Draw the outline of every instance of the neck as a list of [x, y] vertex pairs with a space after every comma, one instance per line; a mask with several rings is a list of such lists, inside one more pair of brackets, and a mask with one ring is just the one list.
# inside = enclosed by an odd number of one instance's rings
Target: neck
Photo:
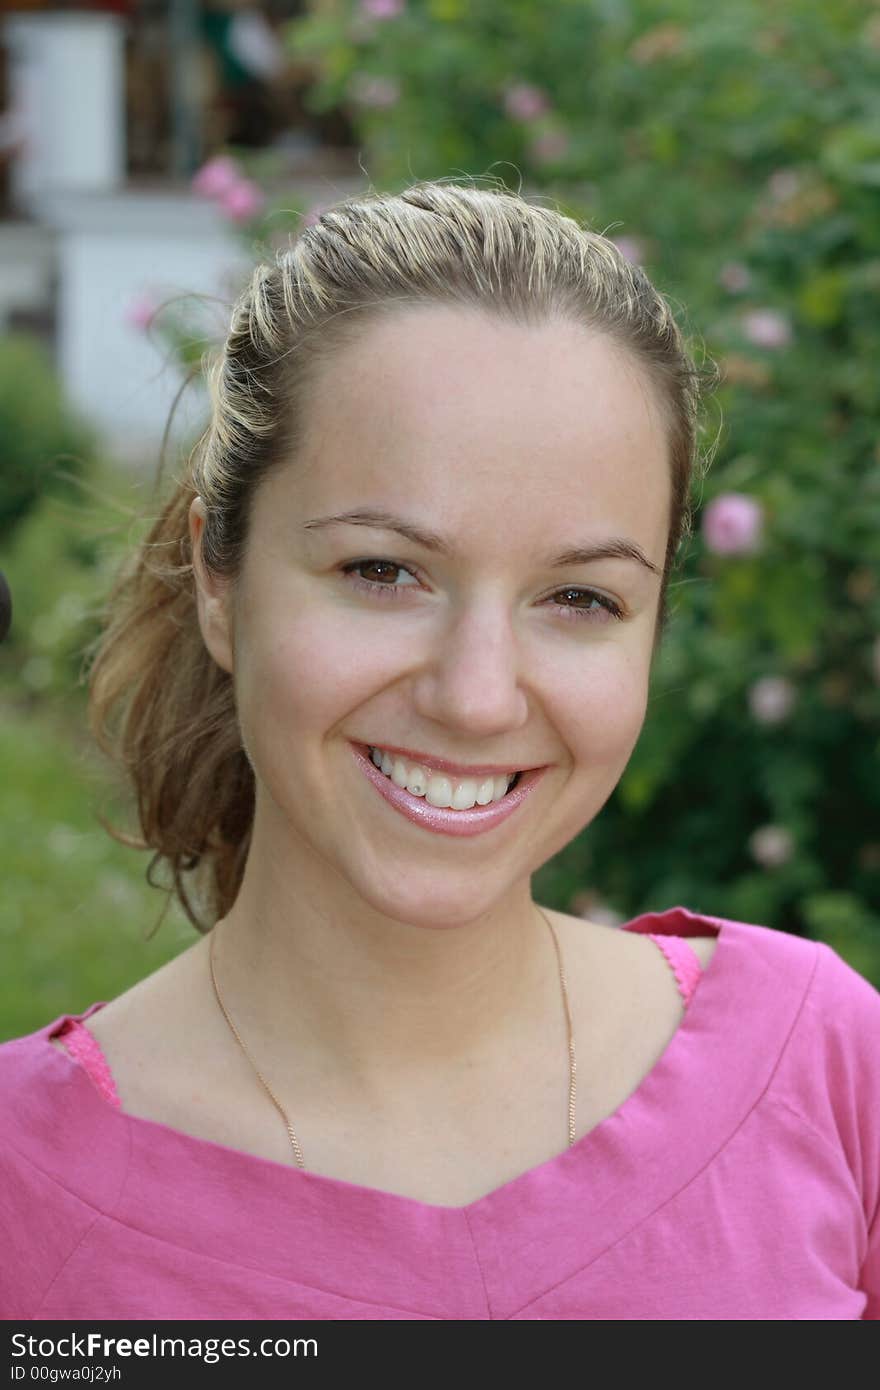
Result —
[[241, 894], [232, 911], [217, 923], [205, 945], [213, 954], [217, 983], [226, 1009], [254, 1059], [275, 1065], [277, 1075], [296, 1075], [298, 1088], [308, 1076], [314, 1086], [349, 1084], [358, 1097], [376, 1103], [424, 1083], [426, 1077], [440, 1087], [505, 1066], [530, 1037], [547, 1039], [548, 1019], [562, 1014], [558, 962], [550, 927], [529, 896], [503, 917], [491, 913], [467, 923], [427, 928], [365, 914], [355, 921], [330, 914], [299, 898], [295, 912], [283, 912], [269, 901], [253, 907]]

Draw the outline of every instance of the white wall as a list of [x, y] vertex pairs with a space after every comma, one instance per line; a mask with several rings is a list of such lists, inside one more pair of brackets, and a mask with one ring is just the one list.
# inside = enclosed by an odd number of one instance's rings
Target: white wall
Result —
[[3, 37], [9, 52], [10, 107], [15, 126], [26, 139], [11, 168], [11, 191], [16, 208], [27, 211], [33, 197], [51, 189], [110, 189], [119, 185], [125, 177], [125, 31], [122, 19], [113, 13], [49, 12], [8, 15], [3, 22]]
[[[153, 339], [126, 320], [133, 301], [146, 293], [161, 301], [181, 294], [207, 294], [223, 301], [213, 306], [191, 305], [196, 323], [222, 341], [228, 325], [231, 306], [263, 249], [248, 245], [217, 207], [185, 189], [178, 192], [127, 190], [106, 194], [48, 193], [34, 205], [40, 227], [52, 229], [55, 240], [57, 296], [57, 364], [71, 401], [92, 420], [121, 462], [151, 459], [158, 446], [183, 374], [157, 334]], [[298, 180], [291, 188], [292, 205], [306, 206], [339, 200], [363, 191], [363, 179], [337, 176]], [[206, 392], [195, 383], [177, 408], [171, 440], [193, 438], [206, 421]]]
[[[196, 327], [212, 327], [223, 336], [232, 299], [243, 284], [254, 259], [215, 208], [188, 194], [126, 192], [104, 197], [59, 195], [42, 200], [40, 219], [56, 229], [57, 281], [57, 360], [63, 383], [73, 403], [97, 426], [110, 449], [124, 462], [150, 458], [157, 448], [183, 373], [157, 333], [153, 337], [127, 320], [132, 306], [141, 295], [159, 301], [181, 294], [207, 294], [225, 301], [212, 310], [193, 303], [191, 310]], [[174, 438], [199, 429], [204, 412], [204, 389], [191, 385], [176, 412]]]

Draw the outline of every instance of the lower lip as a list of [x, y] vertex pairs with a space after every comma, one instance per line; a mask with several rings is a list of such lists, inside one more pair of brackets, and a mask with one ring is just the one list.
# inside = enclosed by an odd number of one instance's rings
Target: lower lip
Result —
[[523, 772], [515, 788], [498, 801], [464, 811], [457, 811], [437, 807], [399, 787], [376, 766], [363, 746], [352, 744], [356, 760], [379, 793], [398, 811], [409, 820], [427, 830], [451, 836], [473, 836], [493, 828], [510, 817], [522, 805], [547, 770], [547, 766]]

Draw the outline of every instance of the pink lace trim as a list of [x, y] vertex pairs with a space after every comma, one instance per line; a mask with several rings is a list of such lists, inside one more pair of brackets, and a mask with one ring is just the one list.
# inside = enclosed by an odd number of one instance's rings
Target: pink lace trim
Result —
[[66, 1049], [75, 1059], [81, 1063], [102, 1095], [114, 1106], [121, 1109], [121, 1101], [111, 1072], [99, 1043], [92, 1033], [78, 1020], [69, 1019], [55, 1036], [62, 1040]]
[[674, 935], [668, 935], [648, 933], [649, 938], [656, 944], [666, 957], [671, 967], [686, 1007], [690, 1004], [691, 999], [702, 975], [702, 966], [698, 956], [685, 938]]
[[[117, 1108], [121, 1109], [121, 1101], [111, 1072], [99, 1043], [92, 1033], [79, 1020], [69, 1019], [54, 1036], [63, 1040], [66, 1049], [84, 1068], [101, 1094]], [[650, 933], [649, 937], [663, 953], [671, 967], [686, 1007], [688, 1006], [702, 974], [702, 967], [698, 957], [685, 938], [676, 936]]]

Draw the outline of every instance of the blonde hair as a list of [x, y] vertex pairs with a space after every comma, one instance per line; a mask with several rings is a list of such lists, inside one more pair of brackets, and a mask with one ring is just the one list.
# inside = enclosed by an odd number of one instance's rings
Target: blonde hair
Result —
[[[530, 203], [517, 192], [443, 180], [417, 183], [396, 194], [369, 192], [329, 207], [285, 249], [256, 267], [233, 307], [228, 335], [220, 354], [205, 363], [211, 403], [210, 419], [151, 530], [123, 565], [110, 594], [89, 673], [89, 723], [102, 750], [123, 767], [134, 789], [142, 837], [128, 835], [101, 821], [111, 835], [130, 846], [154, 850], [146, 879], [161, 860], [170, 867], [172, 881], [160, 923], [175, 893], [190, 921], [203, 933], [230, 910], [239, 890], [249, 847], [255, 803], [254, 773], [241, 743], [231, 676], [217, 665], [205, 646], [197, 616], [188, 517], [192, 499], [200, 494], [207, 510], [201, 545], [206, 565], [218, 575], [235, 578], [243, 559], [254, 492], [272, 468], [295, 459], [304, 433], [311, 387], [340, 348], [358, 339], [374, 322], [407, 306], [454, 305], [477, 308], [502, 320], [531, 327], [561, 318], [596, 329], [628, 353], [652, 385], [667, 432], [671, 483], [669, 529], [654, 644], [655, 656], [668, 622], [667, 587], [679, 546], [691, 530], [690, 488], [700, 458], [698, 413], [702, 390], [718, 381], [717, 366], [696, 367], [666, 300], [611, 241], [555, 210]], [[193, 906], [182, 875], [194, 874], [192, 893], [206, 921]]]

